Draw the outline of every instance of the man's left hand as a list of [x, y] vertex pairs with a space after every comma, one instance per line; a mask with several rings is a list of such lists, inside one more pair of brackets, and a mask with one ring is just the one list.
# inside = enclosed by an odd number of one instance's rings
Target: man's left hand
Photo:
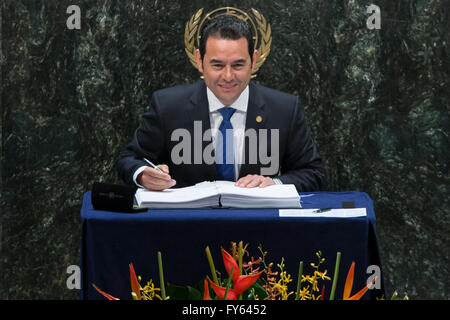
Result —
[[247, 188], [262, 187], [266, 187], [275, 184], [273, 180], [269, 177], [265, 177], [260, 175], [248, 175], [246, 176], [241, 178], [237, 181], [235, 185], [239, 187]]

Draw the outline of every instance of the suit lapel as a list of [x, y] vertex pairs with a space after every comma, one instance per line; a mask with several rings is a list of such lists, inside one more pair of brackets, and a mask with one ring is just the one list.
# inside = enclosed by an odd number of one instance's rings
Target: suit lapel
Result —
[[202, 121], [202, 126], [204, 130], [210, 129], [210, 125], [209, 110], [205, 83], [202, 81], [198, 83], [197, 89], [193, 93], [190, 99], [190, 103], [187, 110], [188, 116], [192, 122], [197, 121]]
[[[193, 93], [190, 99], [190, 103], [187, 109], [188, 116], [192, 123], [199, 121], [202, 125], [202, 158], [203, 160], [203, 152], [208, 145], [213, 142], [209, 141], [203, 141], [203, 133], [206, 131], [211, 129], [210, 117], [209, 112], [209, 106], [207, 96], [206, 85], [203, 81], [199, 81], [197, 89]], [[205, 170], [204, 171], [205, 176], [213, 177], [212, 180], [218, 180], [220, 177], [215, 164], [204, 164], [202, 160], [201, 170]], [[191, 132], [193, 138], [195, 133]]]

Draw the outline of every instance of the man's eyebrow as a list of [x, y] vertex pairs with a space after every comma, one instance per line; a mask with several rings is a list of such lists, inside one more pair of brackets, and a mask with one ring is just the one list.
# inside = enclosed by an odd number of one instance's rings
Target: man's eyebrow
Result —
[[211, 59], [209, 62], [212, 64], [224, 64], [224, 62], [220, 60], [215, 59]]
[[[222, 61], [217, 59], [211, 59], [209, 62], [212, 64], [224, 64], [226, 63]], [[246, 61], [246, 59], [239, 59], [234, 61], [230, 64], [238, 64], [245, 63]]]

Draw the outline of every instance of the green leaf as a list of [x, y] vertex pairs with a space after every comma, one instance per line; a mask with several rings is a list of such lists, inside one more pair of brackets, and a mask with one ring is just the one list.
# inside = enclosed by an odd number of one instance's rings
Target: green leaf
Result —
[[166, 292], [167, 296], [169, 296], [171, 300], [202, 300], [202, 293], [197, 289], [193, 287], [189, 286], [181, 286], [170, 284], [168, 283], [166, 287]]
[[246, 300], [255, 300], [255, 297], [252, 292], [253, 291], [255, 295], [259, 298], [257, 299], [262, 300], [268, 297], [269, 295], [266, 290], [262, 287], [263, 283], [259, 278], [252, 286], [243, 293], [243, 298]]

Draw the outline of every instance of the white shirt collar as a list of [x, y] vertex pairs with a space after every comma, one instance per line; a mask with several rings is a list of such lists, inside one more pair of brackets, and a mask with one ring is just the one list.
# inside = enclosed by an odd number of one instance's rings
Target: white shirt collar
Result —
[[[249, 86], [247, 85], [243, 92], [241, 94], [238, 98], [230, 107], [234, 108], [239, 111], [245, 112], [247, 111], [249, 96]], [[224, 106], [209, 88], [208, 86], [207, 89], [207, 97], [209, 105], [209, 111], [210, 113], [216, 111]]]

